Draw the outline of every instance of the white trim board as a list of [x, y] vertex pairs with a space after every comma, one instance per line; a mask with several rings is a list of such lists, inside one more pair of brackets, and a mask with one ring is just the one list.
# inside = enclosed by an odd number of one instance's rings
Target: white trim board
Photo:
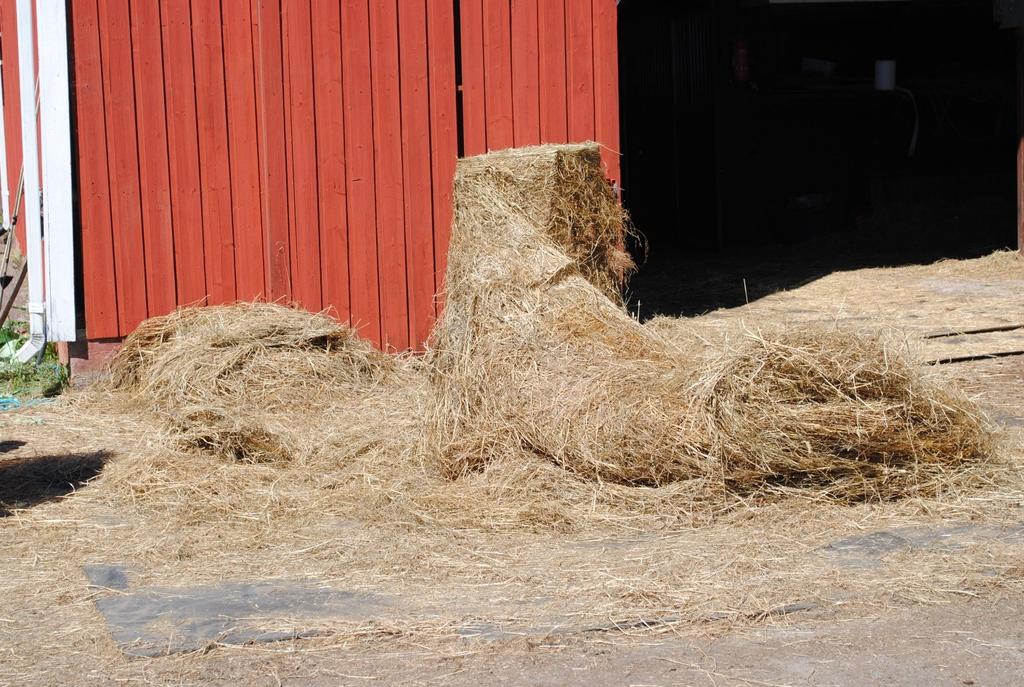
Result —
[[47, 339], [51, 341], [75, 341], [76, 334], [74, 235], [70, 107], [69, 88], [68, 35], [66, 20], [67, 7], [64, 0], [36, 0], [39, 55], [40, 120], [42, 145], [43, 209], [45, 241]]

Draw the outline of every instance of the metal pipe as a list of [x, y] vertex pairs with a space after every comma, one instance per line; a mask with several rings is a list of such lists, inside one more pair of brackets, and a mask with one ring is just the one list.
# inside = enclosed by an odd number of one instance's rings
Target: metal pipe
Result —
[[28, 294], [29, 338], [15, 356], [18, 361], [27, 362], [45, 346], [46, 332], [43, 274], [42, 231], [40, 205], [40, 177], [37, 138], [37, 125], [35, 113], [35, 56], [31, 0], [17, 0], [17, 27], [19, 63], [19, 84], [22, 137], [26, 243], [25, 250], [28, 269]]

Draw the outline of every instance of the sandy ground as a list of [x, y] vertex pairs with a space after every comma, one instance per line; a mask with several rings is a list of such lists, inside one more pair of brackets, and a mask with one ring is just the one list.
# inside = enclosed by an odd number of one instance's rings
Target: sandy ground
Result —
[[[943, 365], [938, 370], [975, 396], [999, 428], [1000, 469], [991, 484], [926, 500], [845, 506], [798, 498], [653, 530], [585, 526], [497, 532], [443, 529], [427, 523], [338, 520], [317, 492], [304, 512], [280, 522], [259, 511], [221, 521], [208, 493], [196, 494], [194, 522], [162, 521], [159, 489], [115, 506], [102, 497], [113, 466], [164, 450], [149, 426], [98, 432], [87, 419], [57, 408], [36, 408], [0, 416], [0, 500], [9, 506], [0, 524], [5, 590], [0, 599], [0, 684], [367, 684], [375, 681], [414, 684], [972, 685], [1021, 683], [1024, 667], [1024, 515], [1021, 441], [1024, 436], [1024, 355]], [[1006, 253], [971, 261], [835, 273], [799, 288], [700, 318], [707, 346], [750, 330], [813, 322], [871, 331], [888, 327], [906, 335], [924, 360], [1022, 349], [1021, 330], [923, 339], [930, 334], [1024, 323], [1024, 263]], [[114, 640], [98, 604], [145, 590], [192, 590], [226, 581], [302, 579], [384, 600], [377, 612], [302, 622], [281, 614], [261, 619], [266, 628], [315, 629], [317, 638], [239, 646], [213, 641], [193, 652], [129, 659]], [[130, 585], [124, 590], [91, 587], [82, 566], [115, 563], [127, 571]]]

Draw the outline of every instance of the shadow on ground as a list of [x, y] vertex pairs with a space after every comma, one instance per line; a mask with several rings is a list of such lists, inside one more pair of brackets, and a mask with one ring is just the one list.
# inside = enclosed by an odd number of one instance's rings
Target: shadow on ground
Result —
[[[107, 450], [87, 453], [16, 457], [0, 462], [0, 517], [10, 516], [14, 510], [28, 508], [69, 495], [101, 472], [111, 454]], [[25, 442], [15, 441], [0, 442], [0, 452], [9, 452], [22, 446]]]
[[630, 310], [645, 320], [656, 315], [693, 316], [721, 308], [738, 307], [779, 291], [796, 288], [838, 271], [932, 263], [943, 258], [970, 260], [1016, 244], [1016, 207], [1009, 197], [998, 195], [984, 184], [942, 183], [941, 179], [923, 183], [921, 194], [877, 203], [874, 207], [841, 220], [804, 222], [792, 217], [781, 234], [778, 227], [741, 235], [734, 232], [723, 236], [718, 252], [695, 250], [695, 237], [715, 232], [697, 222], [689, 226], [654, 225], [636, 227], [646, 237], [645, 246], [632, 246], [634, 255], [647, 254], [630, 285]]
[[638, 273], [630, 282], [629, 309], [645, 320], [657, 315], [684, 316], [700, 315], [717, 309], [738, 307], [780, 291], [797, 288], [835, 272], [863, 268], [929, 264], [945, 258], [964, 259], [981, 257], [1006, 246], [994, 241], [982, 241], [964, 245], [925, 242], [912, 246], [862, 242], [852, 244], [824, 240], [805, 242], [788, 246], [767, 247], [755, 253], [737, 254], [687, 253], [672, 250], [658, 253], [652, 240], [648, 259], [640, 262]]

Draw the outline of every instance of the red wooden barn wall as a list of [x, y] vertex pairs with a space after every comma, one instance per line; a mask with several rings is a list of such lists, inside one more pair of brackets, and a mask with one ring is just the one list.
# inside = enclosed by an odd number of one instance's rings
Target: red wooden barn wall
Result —
[[610, 180], [619, 181], [619, 124], [616, 1], [608, 0], [460, 0], [464, 155], [515, 146], [593, 140], [602, 143], [602, 157]]
[[[609, 177], [618, 179], [618, 110], [615, 0], [73, 0], [70, 15], [86, 331], [89, 340], [128, 335], [142, 320], [188, 304], [279, 298], [353, 322], [365, 336], [387, 349], [421, 348], [436, 314], [435, 294], [442, 286], [451, 212], [451, 182], [457, 155], [545, 142], [597, 140], [604, 144]], [[15, 0], [0, 0], [7, 113], [17, 112], [16, 81], [10, 61]], [[8, 141], [18, 145], [17, 117], [7, 117]]]
[[[3, 124], [5, 128], [7, 152], [7, 168], [10, 198], [10, 213], [17, 216], [24, 205], [23, 201], [15, 207], [21, 168], [22, 147], [20, 112], [20, 95], [18, 73], [20, 63], [18, 54], [16, 37], [17, 27], [15, 8], [17, 0], [0, 0], [0, 58], [2, 65]], [[20, 245], [24, 245], [25, 237], [24, 226], [19, 224], [16, 234]]]

